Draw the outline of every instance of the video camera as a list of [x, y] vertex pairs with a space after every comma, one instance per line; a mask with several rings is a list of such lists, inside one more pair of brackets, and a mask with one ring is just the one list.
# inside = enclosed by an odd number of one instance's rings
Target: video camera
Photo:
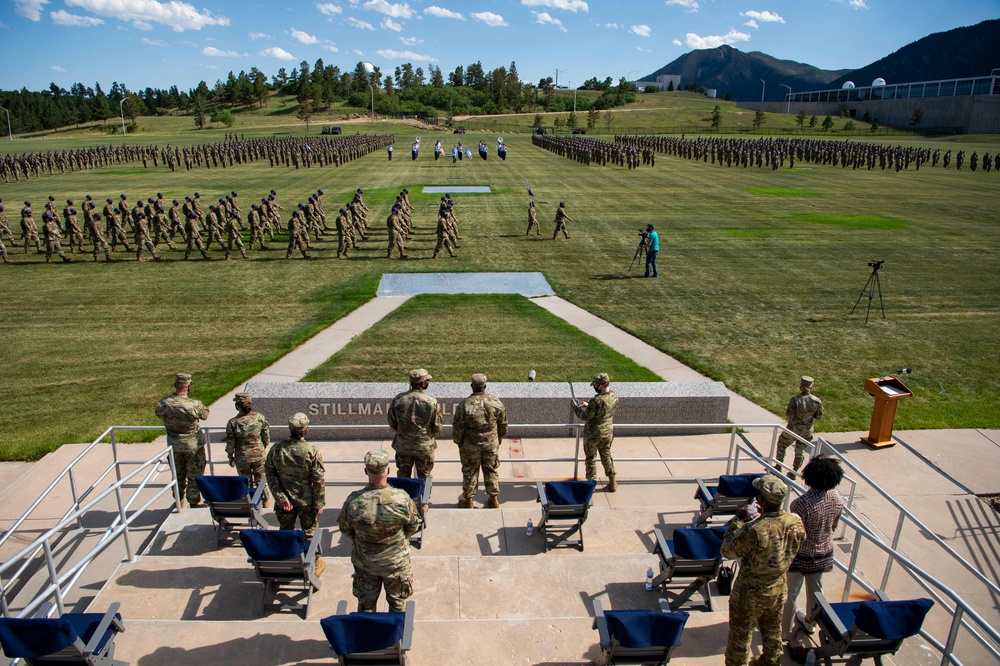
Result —
[[882, 268], [882, 267], [885, 262], [886, 261], [882, 260], [876, 261], [874, 260], [867, 263], [867, 266], [873, 268], [873, 271], [877, 271]]
[[639, 229], [638, 234], [641, 238], [645, 240], [648, 236], [649, 234], [650, 233], [645, 230], [640, 230]]

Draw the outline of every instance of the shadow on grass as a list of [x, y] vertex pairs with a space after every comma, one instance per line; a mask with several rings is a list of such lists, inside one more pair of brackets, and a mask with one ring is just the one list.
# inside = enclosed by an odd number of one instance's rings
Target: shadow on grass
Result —
[[596, 280], [601, 280], [603, 281], [616, 280], [640, 279], [644, 277], [641, 275], [619, 274], [604, 274], [602, 275], [594, 275], [589, 279]]

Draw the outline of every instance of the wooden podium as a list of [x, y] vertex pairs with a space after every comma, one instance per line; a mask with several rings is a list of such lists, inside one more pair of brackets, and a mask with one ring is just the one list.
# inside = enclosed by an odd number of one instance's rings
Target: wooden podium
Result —
[[913, 394], [903, 383], [893, 376], [887, 376], [879, 378], [871, 378], [866, 380], [864, 390], [875, 399], [868, 437], [864, 437], [860, 440], [872, 448], [880, 448], [895, 445], [896, 441], [892, 437], [892, 433], [898, 400]]

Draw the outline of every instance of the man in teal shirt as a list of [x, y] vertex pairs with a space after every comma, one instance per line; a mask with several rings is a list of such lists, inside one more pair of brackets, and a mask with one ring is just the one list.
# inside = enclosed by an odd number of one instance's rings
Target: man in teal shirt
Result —
[[656, 259], [659, 249], [659, 244], [658, 235], [652, 224], [647, 224], [646, 229], [648, 234], [647, 239], [645, 278], [650, 277], [650, 272], [652, 269], [652, 277], [658, 277]]

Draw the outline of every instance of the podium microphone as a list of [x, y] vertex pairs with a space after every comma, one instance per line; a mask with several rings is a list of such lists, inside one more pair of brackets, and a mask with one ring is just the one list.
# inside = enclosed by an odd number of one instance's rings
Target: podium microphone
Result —
[[536, 371], [533, 369], [529, 371], [527, 379], [528, 382], [532, 382], [535, 380], [536, 376]]

